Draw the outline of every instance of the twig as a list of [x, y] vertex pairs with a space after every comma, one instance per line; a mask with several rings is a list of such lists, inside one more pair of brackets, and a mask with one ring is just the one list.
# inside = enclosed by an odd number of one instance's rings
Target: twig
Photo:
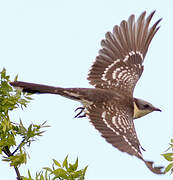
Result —
[[27, 139], [24, 138], [18, 146], [11, 154], [13, 155], [17, 152], [20, 147], [22, 143], [25, 143], [23, 142]]
[[[3, 149], [3, 152], [9, 157], [14, 155], [10, 152], [10, 151], [8, 147], [9, 146], [5, 146]], [[17, 180], [22, 180], [22, 178], [19, 171], [18, 167], [14, 166], [15, 171], [17, 176]]]

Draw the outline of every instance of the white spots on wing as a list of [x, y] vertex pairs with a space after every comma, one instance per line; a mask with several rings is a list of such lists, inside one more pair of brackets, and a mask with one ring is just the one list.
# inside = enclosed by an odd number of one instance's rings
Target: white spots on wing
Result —
[[111, 86], [111, 81], [110, 80], [107, 81], [109, 86], [110, 84]]
[[135, 65], [139, 67], [136, 67], [140, 69], [142, 68], [142, 65], [140, 64]]
[[129, 59], [129, 55], [126, 55], [124, 59], [122, 60], [125, 62]]
[[137, 54], [133, 51], [132, 51], [128, 53], [130, 56]]
[[143, 61], [143, 55], [140, 51], [136, 51], [136, 54], [140, 55], [140, 56]]
[[109, 129], [110, 129], [115, 133], [117, 134], [115, 135], [120, 135], [120, 133], [116, 131], [115, 130], [115, 129], [111, 127], [111, 126], [106, 120], [106, 111], [104, 111], [101, 116], [102, 116], [103, 121]]
[[128, 61], [129, 57], [134, 55], [137, 54], [141, 57], [142, 61], [143, 59], [143, 54], [139, 51], [130, 51], [128, 54], [128, 56], [127, 54], [123, 60], [124, 62]]
[[121, 80], [127, 78], [125, 77], [131, 76], [131, 71], [132, 69], [127, 68], [129, 67], [122, 67], [124, 66], [117, 68], [112, 72], [112, 78], [116, 80], [121, 79]]
[[107, 81], [107, 78], [105, 77], [106, 75], [104, 70], [104, 74], [103, 72], [102, 77], [101, 79], [105, 81]]
[[122, 117], [122, 126], [123, 124], [124, 128], [129, 129], [130, 128], [129, 125], [128, 120], [124, 117]]
[[137, 79], [138, 81], [139, 76], [136, 71], [132, 68], [127, 67], [129, 66], [123, 67], [122, 65], [122, 67], [115, 69], [112, 73], [112, 79], [116, 80], [117, 84], [120, 81], [124, 83], [124, 84], [129, 86], [130, 87], [134, 85], [135, 82], [136, 84]]
[[128, 128], [125, 128], [129, 126], [124, 126], [123, 121], [123, 119], [119, 118], [118, 121], [118, 123], [123, 130], [124, 133], [128, 132], [125, 130]]
[[116, 70], [114, 70], [112, 74], [112, 78], [115, 79], [118, 77], [116, 76], [119, 71], [121, 71], [121, 68], [116, 68]]
[[102, 80], [107, 81], [108, 79], [106, 77], [108, 71], [115, 65], [120, 62], [120, 59], [116, 59], [113, 63], [108, 66], [104, 71], [101, 78]]
[[137, 73], [141, 72], [136, 69], [141, 69], [141, 67], [142, 67], [140, 63], [138, 64], [133, 64], [129, 66], [129, 65], [125, 63], [129, 60], [129, 57], [138, 54], [143, 60], [143, 54], [139, 51], [130, 51], [125, 57], [123, 60], [117, 59], [111, 64], [107, 67], [105, 69], [101, 77], [101, 80], [103, 80], [102, 87], [104, 87], [111, 88], [112, 86], [117, 87], [121, 84], [128, 87], [129, 89], [134, 87], [134, 86], [139, 78], [140, 75]]
[[129, 71], [125, 69], [126, 70], [121, 70], [123, 71], [119, 72], [118, 76], [117, 74], [118, 79], [123, 79], [123, 75], [124, 76], [130, 75], [130, 72]]
[[131, 91], [131, 87], [133, 89], [142, 72], [142, 69], [141, 69], [144, 56], [142, 51], [133, 49], [133, 50], [125, 52], [123, 53], [121, 57], [112, 57], [108, 57], [104, 51], [100, 51], [103, 53], [97, 58], [96, 57], [96, 61], [94, 64], [90, 69], [88, 78], [95, 87], [109, 88], [122, 86], [121, 87], [122, 89], [125, 85], [125, 88], [129, 88], [129, 91]]
[[116, 123], [119, 128], [120, 129], [122, 129], [120, 131], [126, 134], [128, 129], [130, 129], [128, 119], [127, 113], [122, 110], [118, 110], [117, 108], [116, 112], [117, 112], [116, 116], [117, 118], [115, 123]]
[[[112, 118], [112, 119], [110, 123], [111, 124], [112, 124], [115, 129], [114, 130], [116, 129], [121, 132], [126, 133], [127, 133], [127, 129], [129, 129], [130, 128], [128, 123], [126, 122], [129, 121], [125, 119], [129, 117], [126, 117], [126, 116], [125, 112], [121, 111], [118, 109], [113, 109], [116, 107], [112, 108], [114, 107], [106, 107], [108, 108], [107, 115], [110, 115], [109, 111], [110, 113], [111, 111], [111, 114], [116, 112], [115, 116], [110, 117]], [[105, 120], [106, 117], [106, 113], [105, 113], [101, 115], [103, 116], [101, 117], [104, 117]]]
[[127, 138], [124, 134], [122, 137], [123, 137], [126, 142], [127, 142], [130, 147], [138, 153], [140, 153], [138, 151]]
[[[119, 140], [123, 142], [124, 149], [125, 148], [127, 148], [127, 152], [129, 152], [135, 155], [137, 154], [138, 156], [142, 158], [142, 153], [141, 155], [139, 148], [138, 150], [139, 144], [134, 128], [133, 121], [132, 122], [130, 118], [129, 120], [129, 116], [126, 111], [127, 110], [121, 109], [120, 109], [112, 105], [108, 105], [107, 104], [106, 109], [102, 108], [103, 110], [101, 113], [99, 117], [101, 116], [101, 120], [100, 123], [104, 123], [109, 130], [110, 131], [114, 133], [116, 135], [113, 135], [110, 133], [106, 134], [107, 131], [104, 129], [103, 134], [105, 136], [109, 139], [109, 137], [113, 137], [119, 136]], [[86, 116], [92, 119], [88, 113]], [[116, 146], [116, 143], [112, 145]], [[105, 126], [100, 126], [101, 128]], [[113, 138], [112, 141], [114, 142]], [[105, 107], [106, 103], [105, 105], [103, 107]], [[90, 113], [92, 112], [91, 110]], [[94, 118], [93, 121], [94, 123]]]
[[125, 135], [122, 136], [127, 143], [131, 146], [131, 144]]
[[121, 131], [123, 130], [121, 129], [120, 129], [117, 123], [117, 118], [118, 117], [114, 116], [112, 118], [112, 123], [115, 127]]

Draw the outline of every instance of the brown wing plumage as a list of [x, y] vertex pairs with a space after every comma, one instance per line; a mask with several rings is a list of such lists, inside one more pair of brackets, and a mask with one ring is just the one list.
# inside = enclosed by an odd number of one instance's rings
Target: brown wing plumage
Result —
[[95, 104], [87, 107], [86, 115], [94, 126], [101, 134], [106, 140], [108, 142], [121, 151], [137, 157], [142, 160], [151, 171], [157, 174], [165, 174], [162, 170], [163, 167], [153, 167], [153, 162], [149, 161], [146, 161], [143, 157], [140, 148], [140, 143], [137, 137], [133, 121], [132, 116], [133, 115], [132, 108], [127, 108], [127, 106], [118, 106], [114, 104], [110, 103], [105, 105]]
[[142, 64], [148, 49], [150, 43], [156, 32], [158, 31], [159, 27], [157, 26], [161, 19], [159, 19], [150, 29], [149, 26], [150, 22], [155, 12], [154, 10], [147, 18], [145, 18], [146, 12], [143, 12], [135, 23], [135, 16], [131, 15], [127, 21], [123, 20], [119, 26], [116, 25], [113, 29], [113, 32], [107, 32], [105, 38], [101, 43], [102, 48], [99, 52], [99, 54], [96, 59], [89, 72], [88, 77], [89, 82], [93, 85], [98, 88], [112, 88], [110, 89], [118, 88], [125, 92], [127, 92], [132, 95], [135, 86], [143, 71], [143, 66]]
[[142, 159], [142, 155], [140, 149], [140, 144], [138, 139], [136, 133], [132, 117], [133, 117], [133, 109], [131, 108], [127, 108], [127, 106], [120, 106], [116, 104], [112, 104], [112, 102], [110, 102], [110, 104], [106, 103], [105, 105], [96, 104], [92, 105], [87, 108], [87, 112], [86, 114], [90, 121], [106, 140], [121, 151], [129, 153], [130, 155], [134, 155]]

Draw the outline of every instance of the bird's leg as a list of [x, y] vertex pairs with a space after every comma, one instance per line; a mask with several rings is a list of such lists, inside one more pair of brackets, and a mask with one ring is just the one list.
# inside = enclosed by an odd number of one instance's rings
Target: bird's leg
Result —
[[[79, 108], [75, 109], [75, 113], [77, 110], [80, 110], [79, 113], [76, 114], [74, 118], [81, 118], [86, 117], [86, 115], [84, 111], [85, 108], [83, 107], [77, 107]], [[82, 114], [83, 113], [85, 114]]]

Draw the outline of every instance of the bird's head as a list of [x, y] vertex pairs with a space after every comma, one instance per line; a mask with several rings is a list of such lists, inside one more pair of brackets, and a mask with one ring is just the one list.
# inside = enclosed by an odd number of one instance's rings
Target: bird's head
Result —
[[133, 118], [136, 119], [146, 115], [154, 111], [158, 111], [162, 112], [161, 111], [160, 109], [155, 107], [150, 103], [146, 101], [140, 99], [134, 98], [134, 114]]

